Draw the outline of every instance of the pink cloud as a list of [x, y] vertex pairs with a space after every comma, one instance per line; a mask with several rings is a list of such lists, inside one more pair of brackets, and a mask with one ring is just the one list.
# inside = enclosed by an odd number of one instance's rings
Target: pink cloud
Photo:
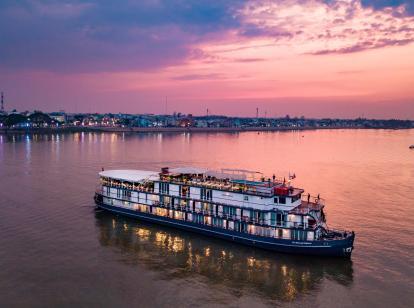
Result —
[[[368, 49], [407, 44], [414, 41], [414, 17], [407, 15], [405, 6], [391, 7], [376, 10], [362, 5], [360, 0], [335, 0], [327, 2], [312, 0], [307, 1], [293, 0], [271, 1], [265, 0], [259, 0], [250, 2], [238, 12], [243, 25], [256, 36], [261, 36], [273, 39], [280, 44], [284, 44], [300, 46], [302, 50], [311, 54], [346, 53], [362, 51]], [[241, 35], [245, 32], [242, 26]]]

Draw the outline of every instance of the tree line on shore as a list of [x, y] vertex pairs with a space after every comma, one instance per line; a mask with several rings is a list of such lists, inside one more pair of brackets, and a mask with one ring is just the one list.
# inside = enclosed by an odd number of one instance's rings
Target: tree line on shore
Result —
[[19, 113], [13, 113], [6, 115], [0, 115], [0, 122], [2, 126], [7, 128], [16, 127], [42, 127], [59, 124], [56, 120], [52, 119], [49, 115], [39, 111], [36, 111], [28, 115], [23, 114]]

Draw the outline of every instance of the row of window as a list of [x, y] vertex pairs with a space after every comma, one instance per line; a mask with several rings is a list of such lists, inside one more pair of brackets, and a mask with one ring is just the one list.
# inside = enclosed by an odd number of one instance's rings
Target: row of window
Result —
[[147, 194], [146, 192], [144, 198], [141, 193], [139, 199], [132, 198], [132, 192], [124, 189], [117, 189], [112, 194], [109, 187], [105, 187], [103, 190], [104, 196], [113, 197], [127, 201], [140, 202], [147, 204], [151, 201], [151, 205], [159, 206], [159, 204], [176, 209], [190, 211], [196, 213], [201, 213], [219, 217], [237, 219], [246, 222], [251, 222], [264, 225], [277, 226], [283, 226], [308, 227], [307, 220], [296, 221], [297, 218], [290, 217], [282, 212], [269, 212], [269, 216], [261, 210], [248, 209], [229, 205], [220, 205], [207, 201], [201, 202], [193, 200], [183, 199], [179, 197], [167, 196], [155, 194]]
[[[202, 214], [192, 213], [188, 213], [177, 210], [157, 207], [152, 207], [147, 205], [130, 203], [130, 202], [125, 201], [121, 203], [123, 207], [131, 208], [137, 211], [149, 213], [159, 216], [167, 217], [179, 220], [189, 221], [195, 223], [209, 225], [225, 229], [262, 236], [280, 238], [287, 238], [295, 240], [313, 240], [313, 232], [309, 233], [308, 231], [296, 229], [270, 228], [270, 227], [258, 226], [244, 222], [228, 220], [224, 218], [206, 216]], [[283, 215], [278, 213], [272, 213], [272, 220], [281, 221], [283, 220]], [[104, 198], [104, 202], [113, 205], [113, 200], [111, 199]]]
[[[212, 189], [202, 188], [200, 190], [200, 199], [203, 200], [212, 200], [213, 194], [213, 193]], [[181, 185], [180, 188], [180, 196], [183, 197], [190, 197], [190, 188], [189, 186]], [[159, 184], [160, 189], [160, 193], [167, 194], [169, 194], [169, 184], [167, 183], [160, 182]], [[286, 197], [281, 196], [279, 197], [274, 197], [274, 203], [277, 204], [286, 204]], [[249, 201], [249, 197], [248, 195], [244, 195], [243, 200], [245, 201]], [[300, 198], [300, 196], [297, 196], [292, 198], [292, 203]]]
[[[204, 213], [208, 213], [215, 216], [222, 216], [222, 214], [229, 217], [238, 217], [243, 220], [252, 220], [252, 221], [264, 223], [265, 218], [264, 214], [261, 210], [245, 209], [233, 206], [218, 205], [213, 203], [205, 202], [201, 202], [198, 207], [196, 200], [190, 200], [182, 199], [175, 197], [167, 196], [149, 195], [153, 197], [150, 200], [157, 201], [161, 204], [174, 207], [175, 208], [184, 207], [193, 212], [198, 212], [203, 211]], [[270, 222], [271, 225], [280, 225], [286, 220], [286, 216], [281, 213], [275, 213], [271, 213]], [[131, 201], [131, 191], [118, 189], [116, 191], [116, 198]], [[143, 202], [148, 203], [148, 194], [145, 194], [145, 199], [139, 199]], [[106, 196], [111, 196], [109, 187], [106, 187]]]

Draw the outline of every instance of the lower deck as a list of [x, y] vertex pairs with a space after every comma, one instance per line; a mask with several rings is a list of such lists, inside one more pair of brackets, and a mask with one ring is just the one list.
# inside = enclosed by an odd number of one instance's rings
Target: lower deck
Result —
[[239, 232], [235, 230], [220, 228], [216, 226], [207, 224], [199, 223], [182, 219], [178, 219], [166, 216], [159, 216], [155, 215], [150, 212], [143, 212], [128, 208], [115, 206], [104, 203], [102, 198], [98, 196], [95, 200], [99, 208], [120, 214], [144, 220], [191, 231], [232, 241], [269, 250], [281, 252], [303, 254], [329, 256], [344, 256], [348, 257], [351, 255], [354, 236], [341, 240], [329, 240], [309, 241], [297, 239], [260, 236], [255, 234]]
[[259, 223], [245, 217], [240, 217], [236, 215], [219, 214], [209, 211], [194, 211], [184, 207], [176, 207], [156, 202], [151, 205], [133, 202], [102, 195], [102, 203], [106, 205], [122, 208], [138, 212], [151, 214], [155, 216], [168, 218], [179, 221], [184, 221], [202, 225], [211, 226], [215, 228], [233, 231], [240, 233], [254, 235], [260, 237], [295, 240], [302, 241], [313, 241], [319, 237], [319, 230], [303, 228], [303, 225], [281, 222], [277, 223], [273, 226]]
[[[114, 212], [148, 220], [203, 233], [207, 233], [214, 236], [225, 238], [251, 245], [284, 252], [293, 252], [311, 254], [318, 247], [318, 252], [313, 254], [333, 255], [343, 255], [344, 251], [332, 253], [333, 252], [321, 252], [320, 249], [324, 251], [330, 247], [334, 247], [338, 248], [338, 244], [349, 250], [353, 243], [349, 244], [349, 238], [342, 240], [314, 240], [314, 231], [309, 231], [298, 229], [259, 226], [240, 221], [233, 221], [229, 219], [208, 216], [201, 213], [193, 213], [179, 210], [126, 202], [113, 202], [114, 200], [98, 194], [96, 198], [96, 202], [100, 207]], [[291, 247], [295, 247], [294, 251], [290, 251]], [[312, 247], [311, 251], [307, 248]], [[302, 250], [306, 247], [306, 251]]]

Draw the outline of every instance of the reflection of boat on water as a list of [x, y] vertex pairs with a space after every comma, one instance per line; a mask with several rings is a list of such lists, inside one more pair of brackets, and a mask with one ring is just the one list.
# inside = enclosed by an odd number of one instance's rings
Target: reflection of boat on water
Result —
[[247, 291], [260, 294], [267, 299], [289, 301], [294, 299], [301, 294], [317, 289], [324, 277], [343, 286], [349, 286], [353, 280], [352, 260], [348, 259], [328, 258], [321, 258], [310, 256], [300, 256], [281, 254], [277, 254], [263, 250], [257, 250], [205, 236], [181, 231], [176, 229], [133, 220], [125, 217], [112, 215], [100, 210], [96, 215], [96, 224], [99, 230], [100, 245], [118, 250], [122, 256], [119, 261], [128, 264], [139, 264], [152, 271], [160, 273], [162, 279], [193, 278], [199, 275], [207, 279], [207, 284], [236, 292]]
[[[208, 235], [235, 242], [279, 252], [314, 255], [350, 257], [353, 249], [354, 232], [328, 228], [324, 212], [324, 200], [319, 197], [303, 196], [304, 190], [290, 185], [290, 180], [277, 179], [275, 175], [266, 179], [260, 172], [235, 169], [224, 169], [220, 172], [190, 167], [172, 169], [162, 168], [161, 172], [137, 170], [112, 170], [100, 172], [100, 184], [95, 195], [95, 201], [98, 207], [115, 213]], [[290, 179], [296, 177], [288, 175]]]

